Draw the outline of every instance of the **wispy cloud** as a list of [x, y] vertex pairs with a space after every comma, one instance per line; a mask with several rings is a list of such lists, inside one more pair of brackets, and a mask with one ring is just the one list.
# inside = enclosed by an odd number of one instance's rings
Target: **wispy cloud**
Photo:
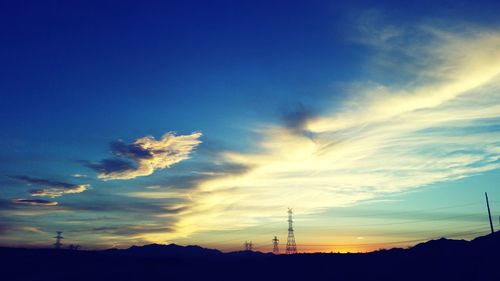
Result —
[[39, 199], [24, 199], [20, 198], [18, 199], [14, 199], [13, 202], [17, 204], [23, 204], [41, 206], [54, 206], [58, 204], [57, 202]]
[[[301, 114], [293, 126], [264, 125], [257, 132], [261, 139], [256, 145], [255, 153], [224, 152], [219, 155], [221, 161], [252, 168], [244, 173], [226, 175], [222, 177], [210, 178], [198, 183], [195, 191], [189, 190], [190, 206], [177, 223], [175, 232], [164, 237], [174, 238], [205, 230], [239, 228], [254, 224], [263, 218], [282, 217], [286, 207], [292, 207], [302, 214], [314, 214], [332, 207], [347, 206], [360, 201], [379, 198], [385, 194], [404, 191], [444, 181], [453, 180], [500, 168], [500, 33], [495, 30], [482, 29], [451, 32], [423, 27], [419, 36], [425, 37], [426, 45], [414, 44], [415, 40], [398, 40], [398, 49], [406, 47], [415, 51], [413, 61], [404, 62], [418, 64], [413, 70], [414, 79], [393, 85], [370, 81], [357, 83], [351, 90], [349, 99], [339, 107], [310, 116]], [[397, 31], [382, 42], [387, 45], [398, 36], [403, 36]]]
[[128, 237], [134, 239], [140, 238], [146, 235], [151, 234], [157, 234], [161, 235], [163, 233], [173, 231], [169, 227], [156, 224], [146, 224], [142, 225], [133, 225], [117, 226], [113, 226], [99, 227], [91, 229], [92, 232]]
[[156, 171], [167, 168], [189, 158], [189, 154], [201, 143], [200, 137], [203, 135], [199, 132], [188, 135], [181, 135], [177, 136], [173, 133], [167, 133], [161, 139], [157, 140], [149, 136], [137, 139], [131, 145], [120, 141], [111, 144], [111, 151], [119, 158], [105, 159], [97, 163], [88, 163], [86, 165], [99, 172], [98, 178], [105, 180], [121, 180], [132, 179], [137, 177], [150, 175]]
[[46, 179], [29, 177], [27, 176], [12, 176], [11, 178], [23, 181], [29, 185], [37, 185], [42, 187], [40, 188], [30, 190], [31, 196], [41, 196], [54, 198], [55, 197], [59, 197], [65, 194], [69, 194], [80, 193], [85, 191], [89, 188], [89, 184], [84, 184], [80, 185]]

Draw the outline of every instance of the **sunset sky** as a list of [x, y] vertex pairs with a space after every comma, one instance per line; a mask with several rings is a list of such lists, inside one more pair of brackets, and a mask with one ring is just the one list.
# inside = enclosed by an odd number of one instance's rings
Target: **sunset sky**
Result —
[[64, 245], [77, 244], [88, 250], [156, 243], [194, 244], [229, 251], [242, 249], [244, 241], [252, 241], [258, 251], [271, 251], [273, 236], [279, 237], [282, 251], [287, 240], [287, 208], [293, 208], [298, 252], [353, 252], [405, 246], [441, 236], [469, 239], [490, 232], [483, 192], [488, 192], [495, 229], [500, 228], [500, 1], [475, 1], [1, 1], [0, 14], [0, 246], [53, 247], [55, 231], [63, 231]]

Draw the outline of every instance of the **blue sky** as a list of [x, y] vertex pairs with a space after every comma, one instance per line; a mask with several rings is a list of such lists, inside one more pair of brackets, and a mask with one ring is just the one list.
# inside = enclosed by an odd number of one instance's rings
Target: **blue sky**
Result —
[[[49, 245], [54, 232], [62, 229], [69, 243], [78, 243], [88, 248], [125, 247], [133, 244], [160, 243], [202, 244], [227, 250], [238, 249], [246, 239], [268, 251], [274, 234], [286, 240], [286, 211], [289, 206], [296, 211], [299, 251], [360, 251], [449, 234], [465, 239], [488, 231], [482, 192], [489, 191], [495, 216], [500, 194], [495, 187], [499, 175], [500, 61], [500, 23], [496, 13], [500, 7], [495, 1], [421, 1], [417, 3], [309, 1], [177, 1], [138, 3], [134, 1], [106, 2], [18, 1], [1, 4], [0, 69], [0, 111], [2, 123], [0, 134], [0, 228], [2, 245]], [[352, 223], [374, 227], [347, 227]], [[448, 217], [450, 226], [442, 227]]]

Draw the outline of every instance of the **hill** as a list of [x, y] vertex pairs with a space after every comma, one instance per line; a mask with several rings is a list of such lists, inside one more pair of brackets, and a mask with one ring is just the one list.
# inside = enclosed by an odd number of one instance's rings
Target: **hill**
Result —
[[277, 255], [245, 251], [241, 252], [223, 253], [214, 249], [208, 249], [197, 246], [162, 245], [154, 244], [142, 246], [135, 246], [121, 250], [115, 249], [100, 251], [79, 251], [43, 249], [0, 248], [1, 273], [2, 280], [28, 280], [32, 281], [83, 280], [196, 280], [202, 279], [217, 280], [276, 280], [280, 279], [295, 280], [465, 280], [496, 280], [496, 273], [495, 269], [500, 261], [500, 232], [466, 241], [462, 240], [438, 239], [425, 242], [408, 249], [395, 249], [378, 251], [364, 254], [313, 254]]

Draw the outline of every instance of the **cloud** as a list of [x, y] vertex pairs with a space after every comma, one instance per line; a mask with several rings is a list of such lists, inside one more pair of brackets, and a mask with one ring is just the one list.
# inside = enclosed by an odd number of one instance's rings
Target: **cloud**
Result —
[[309, 119], [311, 119], [314, 114], [311, 108], [307, 108], [304, 104], [300, 103], [284, 111], [283, 118], [286, 126], [292, 130], [294, 130], [298, 133], [308, 133], [303, 130], [306, 123]]
[[40, 228], [32, 226], [24, 226], [20, 227], [20, 230], [33, 233], [43, 234], [47, 234], [47, 232], [41, 230]]
[[355, 30], [349, 34], [352, 40], [359, 43], [371, 46], [376, 48], [385, 50], [389, 49], [393, 50], [397, 47], [400, 47], [396, 44], [405, 32], [405, 28], [401, 25], [385, 23], [385, 18], [387, 17], [382, 10], [371, 9], [359, 12], [354, 16], [355, 20], [352, 24]]
[[[123, 203], [129, 198], [125, 198], [117, 194], [113, 196], [113, 200], [101, 200], [97, 201], [93, 200], [89, 201], [81, 201], [64, 204], [67, 210], [79, 212], [89, 212], [108, 213], [112, 212], [116, 213], [143, 214], [148, 214], [148, 216], [153, 216], [167, 214], [174, 214], [178, 212], [175, 207], [179, 204], [176, 200], [169, 200], [173, 202], [169, 202], [163, 199], [161, 202], [151, 202], [151, 200], [139, 200], [137, 197], [132, 204]], [[130, 217], [125, 218], [130, 220]]]
[[[141, 244], [159, 241], [164, 233], [169, 233], [174, 231], [174, 226], [178, 216], [186, 210], [181, 200], [154, 198], [148, 199], [134, 198], [131, 202], [130, 198], [123, 198], [118, 194], [107, 200], [93, 200], [70, 202], [64, 204], [65, 209], [73, 211], [77, 215], [69, 217], [65, 222], [68, 226], [74, 226], [65, 229], [73, 232], [86, 233], [90, 240], [101, 240], [125, 243], [141, 243]], [[96, 217], [95, 214], [106, 214], [105, 217]], [[134, 221], [142, 222], [138, 225], [130, 223]], [[91, 218], [89, 221], [89, 214]]]
[[[69, 201], [61, 205], [50, 201], [38, 199], [20, 199], [6, 200], [0, 199], [0, 216], [4, 217], [0, 226], [0, 233], [3, 225], [11, 229], [10, 233], [14, 235], [30, 232], [34, 233], [38, 231], [34, 228], [47, 220], [51, 220], [54, 215], [64, 219], [56, 221], [58, 225], [64, 228], [66, 232], [79, 233], [84, 233], [85, 241], [94, 245], [105, 236], [114, 242], [143, 244], [158, 240], [162, 234], [172, 232], [177, 216], [185, 210], [182, 203], [178, 200], [154, 200], [124, 197], [114, 193], [112, 197], [102, 197], [98, 200], [87, 196], [74, 200]], [[131, 221], [140, 221], [140, 225], [131, 225]], [[130, 241], [131, 237], [136, 241]]]
[[[1, 224], [0, 222], [0, 234], [6, 234], [8, 233], [12, 235], [13, 234], [16, 236], [21, 236], [18, 234], [40, 234], [47, 235], [46, 231], [42, 231], [39, 227], [28, 225], [24, 225], [24, 226], [18, 221], [11, 221], [7, 223], [6, 224], [3, 220]], [[10, 235], [2, 237], [3, 239], [8, 240]]]
[[151, 175], [154, 171], [164, 169], [189, 158], [189, 154], [202, 142], [198, 139], [203, 135], [199, 132], [193, 133], [194, 134], [177, 136], [171, 132], [164, 135], [161, 139], [157, 140], [149, 136], [137, 139], [131, 144], [127, 144], [121, 141], [115, 142], [111, 144], [111, 149], [113, 154], [121, 158], [105, 159], [97, 163], [88, 163], [87, 166], [99, 172], [98, 177], [103, 180], [119, 180], [132, 179], [141, 176], [146, 176]]
[[25, 199], [19, 198], [21, 199], [14, 199], [13, 202], [17, 204], [23, 204], [39, 206], [54, 206], [58, 204], [57, 202], [39, 199]]
[[147, 189], [157, 189], [155, 190], [163, 189], [163, 190], [167, 189], [171, 191], [183, 189], [190, 189], [195, 188], [198, 184], [208, 180], [209, 179], [219, 178], [229, 176], [245, 173], [251, 169], [251, 167], [249, 167], [232, 163], [216, 162], [218, 163], [210, 162], [196, 162], [189, 166], [190, 171], [184, 172], [176, 171], [176, 174], [151, 182], [152, 186], [144, 187]]
[[90, 230], [93, 232], [100, 233], [109, 234], [134, 238], [142, 238], [148, 235], [152, 234], [156, 234], [167, 233], [173, 231], [173, 229], [169, 227], [156, 224], [146, 224], [144, 225], [135, 225], [117, 226], [113, 226], [97, 227]]
[[80, 185], [62, 182], [50, 180], [48, 179], [34, 178], [26, 176], [12, 176], [12, 178], [25, 182], [29, 185], [38, 185], [43, 187], [41, 188], [29, 190], [32, 196], [42, 196], [54, 198], [55, 197], [59, 197], [65, 194], [69, 194], [80, 193], [86, 191], [90, 186], [87, 184]]
[[99, 172], [99, 178], [103, 178], [106, 174], [107, 175], [126, 173], [129, 171], [137, 170], [137, 166], [135, 166], [132, 162], [120, 159], [105, 159], [97, 163], [85, 163], [86, 166], [95, 170]]
[[[500, 31], [487, 29], [467, 30], [458, 32], [422, 27], [419, 34], [402, 35], [395, 33], [382, 41], [386, 44], [397, 41], [396, 50], [403, 48], [414, 50], [414, 61], [403, 62], [407, 64], [415, 63], [411, 81], [404, 73], [399, 83], [355, 82], [343, 104], [316, 114], [291, 116], [291, 126], [264, 124], [256, 131], [259, 140], [255, 145], [254, 152], [246, 153], [231, 151], [219, 153], [219, 161], [251, 168], [244, 172], [204, 179], [196, 184], [197, 188], [187, 190], [191, 206], [180, 217], [174, 233], [170, 233], [164, 237], [173, 239], [202, 231], [241, 228], [253, 225], [264, 219], [282, 218], [287, 207], [292, 207], [300, 214], [317, 214], [333, 207], [349, 206], [365, 200], [374, 200], [388, 194], [402, 192], [445, 181], [452, 181], [500, 168], [500, 44]], [[397, 39], [393, 36], [419, 36], [427, 44], [415, 44], [416, 40]], [[387, 81], [392, 81], [399, 75], [396, 70]], [[394, 50], [385, 47], [384, 52]]]
[[473, 90], [485, 85], [500, 75], [500, 61], [495, 58], [500, 57], [500, 39], [496, 31], [468, 30], [460, 34], [452, 33], [428, 27], [416, 31], [425, 34], [433, 40], [428, 43], [428, 47], [414, 51], [414, 47], [409, 49], [423, 57], [415, 58], [426, 67], [420, 70], [413, 76], [423, 80], [410, 81], [409, 85], [398, 86], [394, 87], [378, 83], [360, 84], [352, 90], [357, 91], [345, 105], [341, 113], [336, 111], [333, 115], [312, 119], [306, 124], [306, 128], [313, 132], [323, 132], [340, 130], [382, 121], [409, 113], [421, 110], [436, 108], [463, 95], [469, 94]]

